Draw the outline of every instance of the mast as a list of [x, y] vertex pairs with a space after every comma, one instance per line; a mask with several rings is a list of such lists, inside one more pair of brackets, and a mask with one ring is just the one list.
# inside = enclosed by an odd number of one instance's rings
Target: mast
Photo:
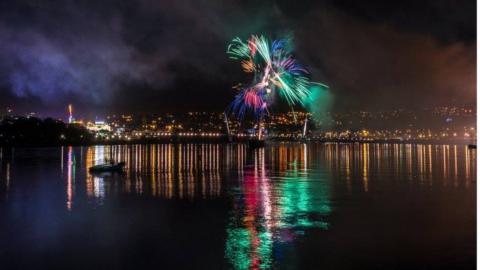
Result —
[[226, 125], [227, 133], [227, 137], [229, 142], [233, 141], [232, 140], [232, 137], [230, 131], [228, 119], [226, 114], [224, 111], [224, 120]]
[[261, 117], [258, 123], [258, 140], [262, 140], [262, 134], [263, 124], [262, 117]]
[[304, 138], [306, 137], [307, 127], [308, 119], [306, 116], [305, 118], [303, 130], [303, 136]]
[[230, 137], [231, 136], [230, 131], [228, 119], [226, 114], [224, 111], [224, 119], [226, 126], [227, 131], [227, 135]]

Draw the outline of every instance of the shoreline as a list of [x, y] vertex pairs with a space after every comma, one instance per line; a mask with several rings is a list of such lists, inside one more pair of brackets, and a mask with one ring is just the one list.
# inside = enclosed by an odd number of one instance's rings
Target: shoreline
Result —
[[[248, 138], [239, 138], [229, 141], [225, 135], [221, 137], [207, 138], [182, 138], [178, 137], [147, 139], [123, 140], [99, 140], [88, 142], [65, 142], [61, 143], [57, 142], [53, 143], [26, 143], [4, 144], [0, 144], [0, 148], [9, 148], [16, 147], [21, 148], [40, 147], [38, 148], [47, 147], [76, 146], [116, 145], [139, 145], [162, 144], [247, 144], [249, 140]], [[381, 140], [359, 140], [357, 139], [341, 140], [305, 138], [293, 139], [266, 138], [266, 144], [273, 143], [340, 143], [351, 144], [358, 143], [381, 144], [422, 144], [445, 145], [463, 145], [467, 146], [473, 143], [459, 140], [441, 141], [443, 140], [405, 140], [391, 139]]]

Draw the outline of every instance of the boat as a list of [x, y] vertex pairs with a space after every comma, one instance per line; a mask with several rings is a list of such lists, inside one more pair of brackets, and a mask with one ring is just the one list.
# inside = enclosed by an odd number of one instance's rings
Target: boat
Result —
[[252, 139], [248, 141], [248, 144], [249, 148], [253, 149], [257, 148], [261, 148], [265, 146], [265, 140], [257, 139]]
[[93, 173], [104, 172], [122, 172], [124, 168], [125, 164], [125, 162], [118, 162], [120, 163], [116, 163], [102, 164], [96, 165], [89, 168], [89, 172]]

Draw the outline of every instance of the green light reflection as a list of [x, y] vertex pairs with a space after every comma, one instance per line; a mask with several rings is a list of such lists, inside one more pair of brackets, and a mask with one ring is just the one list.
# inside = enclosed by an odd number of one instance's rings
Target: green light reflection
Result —
[[326, 177], [311, 174], [306, 170], [297, 170], [298, 161], [290, 164], [282, 176], [270, 177], [265, 169], [265, 164], [262, 155], [258, 166], [244, 170], [244, 176], [236, 193], [232, 194], [234, 199], [234, 209], [231, 213], [230, 220], [227, 229], [227, 238], [225, 250], [225, 255], [233, 269], [268, 269], [273, 267], [276, 260], [294, 239], [307, 233], [306, 228], [326, 230], [330, 227], [327, 218], [332, 210], [330, 199], [330, 187]]

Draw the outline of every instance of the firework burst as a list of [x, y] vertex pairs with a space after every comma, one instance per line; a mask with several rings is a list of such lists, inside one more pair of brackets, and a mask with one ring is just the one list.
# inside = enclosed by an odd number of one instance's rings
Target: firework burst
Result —
[[239, 61], [244, 71], [253, 74], [253, 81], [247, 86], [242, 88], [228, 109], [242, 119], [247, 111], [251, 111], [260, 119], [265, 113], [269, 113], [269, 108], [277, 95], [285, 100], [292, 107], [297, 104], [303, 105], [310, 95], [310, 91], [311, 83], [308, 77], [309, 72], [293, 58], [292, 52], [292, 48], [288, 39], [275, 40], [271, 42], [263, 36], [259, 36], [253, 35], [245, 42], [238, 38], [234, 38], [227, 48], [227, 53], [231, 59]]

